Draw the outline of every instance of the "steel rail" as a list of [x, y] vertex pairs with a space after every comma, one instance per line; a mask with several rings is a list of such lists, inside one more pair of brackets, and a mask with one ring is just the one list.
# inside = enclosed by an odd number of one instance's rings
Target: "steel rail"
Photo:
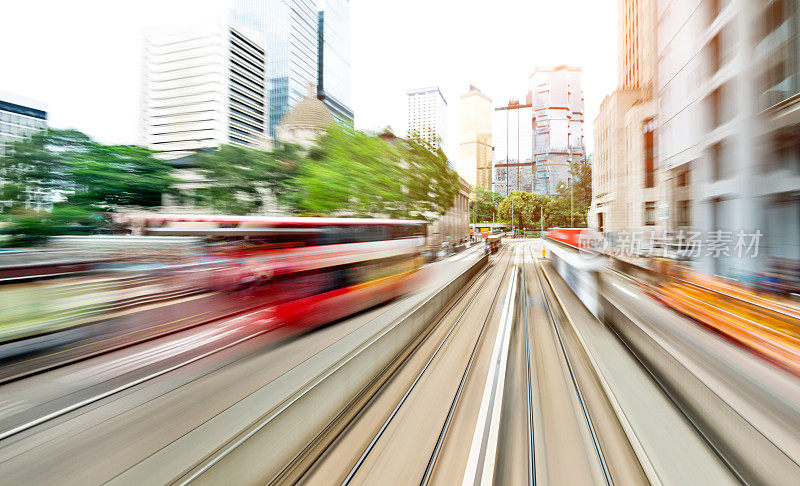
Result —
[[[458, 388], [449, 408], [447, 417], [439, 434], [436, 444], [427, 464], [426, 469], [420, 484], [424, 486], [429, 484], [432, 473], [437, 461], [446, 436], [450, 426], [468, 376], [474, 362], [480, 344], [483, 340], [485, 333], [486, 326], [491, 315], [491, 310], [487, 315], [482, 325], [477, 339], [470, 354], [470, 357], [460, 380]], [[497, 289], [495, 293], [493, 301], [496, 301], [505, 276], [510, 265], [512, 265], [510, 260], [506, 266]]]
[[[495, 274], [495, 269], [491, 272], [487, 272], [483, 280], [477, 290], [470, 298], [466, 305], [437, 347], [422, 369], [415, 378], [393, 410], [350, 471], [345, 479], [341, 484], [344, 486], [350, 484], [370, 453], [374, 448], [380, 438], [386, 430], [430, 365], [455, 329], [461, 322], [468, 309], [472, 306], [480, 292], [491, 276]], [[495, 295], [496, 296], [500, 289], [509, 265], [506, 265]], [[448, 413], [448, 419], [445, 423], [449, 425], [449, 421], [452, 417], [452, 413]], [[505, 253], [505, 248], [497, 257]], [[459, 392], [464, 387], [460, 383]], [[443, 439], [443, 433], [440, 431], [440, 438]], [[426, 467], [426, 476], [429, 476], [428, 471]], [[429, 460], [430, 469], [432, 470], [432, 465]], [[437, 445], [441, 446], [437, 439]], [[483, 327], [480, 333], [483, 334]]]
[[[539, 262], [536, 273], [540, 286], [542, 290], [543, 300], [552, 324], [556, 332], [560, 347], [569, 371], [571, 379], [577, 395], [583, 416], [587, 425], [599, 464], [601, 468], [604, 480], [607, 486], [613, 486], [613, 482], [604, 456], [601, 449], [600, 444], [579, 384], [569, 357], [551, 304], [540, 272], [544, 272], [541, 261]], [[555, 289], [548, 283], [547, 287], [555, 296]], [[561, 312], [566, 312], [563, 308]]]
[[[527, 266], [525, 261], [523, 249], [523, 269], [522, 273], [523, 287], [523, 308], [525, 336], [525, 357], [527, 400], [527, 414], [529, 458], [528, 481], [529, 486], [534, 486], [536, 482], [535, 455], [535, 448], [533, 418], [533, 389], [532, 385], [529, 340], [529, 327], [528, 314], [529, 304], [526, 271]], [[535, 264], [536, 259], [530, 245], [526, 245], [531, 257], [531, 263]]]

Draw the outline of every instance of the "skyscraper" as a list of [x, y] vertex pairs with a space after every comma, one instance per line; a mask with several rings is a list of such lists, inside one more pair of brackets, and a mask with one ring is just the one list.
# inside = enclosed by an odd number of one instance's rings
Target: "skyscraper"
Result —
[[353, 124], [353, 113], [350, 107], [350, 45], [349, 0], [329, 0], [320, 5], [318, 16], [318, 61], [317, 96], [330, 109], [337, 121], [341, 123]]
[[555, 195], [559, 183], [568, 181], [569, 163], [585, 161], [585, 150], [583, 134], [584, 102], [581, 83], [582, 71], [580, 67], [559, 66], [557, 67], [538, 67], [530, 77], [529, 103], [533, 108], [532, 128], [534, 132], [535, 185], [533, 192], [546, 195]]
[[619, 69], [618, 82], [619, 88], [625, 90], [642, 90], [641, 96], [646, 99], [652, 97], [653, 80], [655, 68], [655, 37], [654, 33], [655, 15], [655, 0], [619, 0], [618, 5], [619, 12], [618, 39], [618, 65]]
[[535, 179], [532, 144], [534, 133], [532, 129], [533, 113], [531, 104], [520, 104], [518, 100], [511, 100], [507, 106], [495, 108], [493, 121], [494, 165], [495, 178], [494, 183], [494, 191], [506, 196], [511, 192], [518, 191], [534, 192]]
[[309, 84], [316, 84], [318, 80], [318, 14], [315, 0], [235, 0], [235, 17], [237, 22], [267, 34], [267, 48], [269, 88], [269, 113], [268, 128], [270, 137], [274, 137], [276, 127], [281, 121], [285, 113], [305, 97]]
[[492, 110], [491, 99], [474, 86], [470, 86], [469, 91], [460, 97], [459, 132], [459, 144], [458, 171], [472, 187], [482, 187], [491, 191], [492, 181]]
[[260, 147], [266, 144], [266, 62], [263, 42], [258, 33], [243, 27], [225, 24], [212, 24], [207, 26], [163, 28], [151, 31], [146, 36], [142, 92], [142, 140], [147, 147], [160, 152], [165, 159], [177, 158], [202, 148], [211, 148], [226, 144]]
[[446, 115], [447, 103], [438, 86], [415, 89], [407, 91], [407, 113], [408, 117], [407, 130], [407, 136], [416, 136], [423, 141], [429, 144], [434, 148], [441, 148], [444, 144], [444, 140], [446, 132]]

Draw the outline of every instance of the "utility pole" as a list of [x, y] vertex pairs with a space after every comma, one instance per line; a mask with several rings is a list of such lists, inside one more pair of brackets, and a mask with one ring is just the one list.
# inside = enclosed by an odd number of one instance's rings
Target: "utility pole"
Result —
[[571, 177], [568, 177], [568, 182], [570, 186], [570, 227], [574, 227], [573, 222], [573, 187], [571, 183]]
[[542, 237], [544, 233], [544, 227], [543, 210], [543, 206], [540, 206], [540, 225], [541, 229], [540, 233], [540, 237]]

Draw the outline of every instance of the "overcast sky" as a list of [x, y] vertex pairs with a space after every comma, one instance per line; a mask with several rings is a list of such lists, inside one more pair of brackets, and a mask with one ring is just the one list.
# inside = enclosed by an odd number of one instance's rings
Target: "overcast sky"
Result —
[[[591, 126], [602, 98], [616, 87], [616, 46], [617, 0], [351, 0], [352, 105], [358, 128], [378, 129], [390, 124], [399, 135], [405, 132], [405, 91], [412, 88], [439, 84], [449, 104], [446, 150], [451, 157], [457, 155], [458, 99], [472, 83], [489, 95], [496, 106], [504, 104], [512, 97], [522, 98], [527, 89], [528, 77], [537, 65], [580, 65], [584, 71], [583, 87], [586, 104], [585, 142], [591, 151]], [[0, 71], [0, 90], [46, 102], [52, 126], [76, 128], [105, 143], [138, 143], [138, 133], [143, 29], [149, 26], [200, 21], [221, 8], [233, 5], [229, 0], [30, 0], [0, 2], [0, 43], [3, 47], [3, 67]]]

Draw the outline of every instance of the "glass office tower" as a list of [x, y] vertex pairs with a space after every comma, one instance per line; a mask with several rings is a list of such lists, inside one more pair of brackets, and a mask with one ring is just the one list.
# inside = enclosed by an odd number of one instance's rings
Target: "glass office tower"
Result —
[[318, 98], [324, 102], [340, 123], [353, 123], [353, 113], [350, 108], [350, 41], [349, 0], [329, 0], [320, 5], [320, 10], [318, 14], [318, 71], [317, 92]]
[[265, 33], [267, 37], [267, 50], [269, 85], [269, 136], [274, 137], [276, 127], [281, 121], [285, 113], [307, 95], [309, 85], [317, 84], [318, 70], [318, 15], [315, 0], [235, 0], [235, 17], [237, 22]]

